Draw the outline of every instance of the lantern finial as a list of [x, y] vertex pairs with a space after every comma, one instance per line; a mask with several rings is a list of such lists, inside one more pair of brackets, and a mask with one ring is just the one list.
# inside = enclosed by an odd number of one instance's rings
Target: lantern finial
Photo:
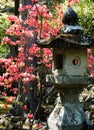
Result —
[[75, 11], [70, 7], [68, 7], [68, 8], [64, 14], [62, 20], [63, 23], [67, 25], [74, 25], [78, 23], [78, 17]]
[[72, 33], [70, 34], [78, 33], [82, 33], [82, 29], [78, 24], [78, 17], [75, 11], [70, 7], [68, 7], [68, 8], [64, 14], [62, 20], [62, 21], [64, 24], [63, 32], [66, 33]]

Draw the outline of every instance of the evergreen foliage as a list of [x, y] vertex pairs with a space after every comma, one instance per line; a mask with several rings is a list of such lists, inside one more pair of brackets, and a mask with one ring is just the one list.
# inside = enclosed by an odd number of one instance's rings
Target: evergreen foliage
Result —
[[6, 31], [9, 27], [10, 26], [10, 22], [9, 22], [7, 17], [9, 16], [7, 15], [13, 14], [14, 9], [13, 5], [13, 1], [11, 0], [6, 1], [8, 0], [0, 0], [0, 57], [4, 57], [8, 52], [9, 48], [6, 44], [6, 46], [2, 46], [1, 43], [3, 37], [6, 36]]

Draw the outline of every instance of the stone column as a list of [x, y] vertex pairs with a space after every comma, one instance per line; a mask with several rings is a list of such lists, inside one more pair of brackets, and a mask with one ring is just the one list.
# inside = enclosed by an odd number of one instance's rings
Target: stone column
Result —
[[79, 101], [79, 93], [83, 90], [80, 88], [71, 88], [67, 87], [69, 88], [61, 88], [63, 89], [59, 90], [60, 94], [60, 97], [58, 99], [57, 104], [50, 116], [48, 120], [48, 122], [49, 130], [90, 130], [92, 129], [92, 125], [90, 121], [87, 118]]

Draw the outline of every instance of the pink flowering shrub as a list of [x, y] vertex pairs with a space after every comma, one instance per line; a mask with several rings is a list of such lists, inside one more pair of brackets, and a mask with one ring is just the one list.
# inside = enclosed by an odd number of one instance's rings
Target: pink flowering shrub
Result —
[[[18, 47], [18, 53], [15, 57], [11, 55], [8, 59], [4, 58], [0, 59], [0, 63], [5, 71], [4, 70], [1, 76], [0, 74], [0, 87], [5, 88], [6, 88], [10, 91], [12, 91], [16, 96], [19, 92], [19, 85], [21, 85], [22, 91], [20, 94], [25, 93], [23, 94], [27, 93], [28, 89], [27, 91], [26, 85], [30, 83], [32, 81], [37, 80], [37, 77], [34, 72], [37, 70], [32, 64], [33, 60], [33, 57], [35, 57], [39, 59], [41, 63], [43, 63], [46, 67], [51, 68], [52, 52], [52, 50], [47, 48], [42, 49], [38, 47], [35, 43], [37, 42], [35, 40], [29, 48], [27, 48], [28, 44], [28, 38], [32, 41], [33, 37], [34, 39], [34, 34], [37, 34], [37, 39], [50, 39], [51, 37], [55, 37], [63, 25], [62, 20], [63, 13], [62, 8], [59, 4], [55, 9], [54, 15], [49, 11], [46, 5], [33, 4], [35, 6], [27, 5], [19, 8], [19, 12], [28, 11], [27, 19], [25, 20], [22, 19], [17, 17], [18, 16], [8, 16], [8, 20], [13, 23], [10, 27], [10, 28], [6, 30], [6, 32], [8, 36], [3, 38], [2, 41], [2, 45], [8, 44], [10, 46]], [[78, 0], [68, 0], [68, 6], [69, 6], [73, 3], [77, 4], [78, 2]], [[5, 97], [7, 94], [5, 92], [0, 90], [0, 94], [4, 95]], [[33, 118], [33, 115], [29, 113], [27, 115], [28, 118]], [[16, 82], [18, 86], [17, 88], [13, 87], [13, 83]], [[27, 106], [25, 105], [21, 107], [24, 109], [22, 110], [27, 110]], [[5, 101], [8, 103], [12, 102], [11, 98]], [[92, 68], [90, 64], [88, 67], [90, 71], [90, 73]], [[89, 58], [94, 59], [91, 54], [89, 54]], [[32, 0], [32, 2], [38, 2], [38, 0]], [[27, 62], [28, 60], [31, 64], [32, 65], [28, 65]], [[37, 127], [41, 128], [41, 124], [37, 124], [39, 125]], [[3, 107], [7, 109], [7, 104]], [[38, 86], [40, 89], [40, 83], [39, 81]], [[34, 29], [29, 29], [32, 27], [34, 27]], [[91, 60], [87, 61], [90, 62], [91, 62]], [[42, 86], [43, 87], [44, 87], [43, 83]], [[57, 0], [56, 0], [57, 2], [59, 1]]]
[[[28, 19], [24, 20], [15, 16], [8, 16], [8, 20], [12, 23], [13, 23], [10, 27], [10, 28], [6, 30], [7, 36], [2, 39], [2, 45], [8, 44], [10, 46], [18, 47], [18, 52], [16, 56], [12, 56], [12, 55], [8, 58], [1, 58], [0, 61], [0, 65], [2, 66], [3, 72], [1, 76], [0, 74], [0, 85], [1, 89], [0, 90], [0, 94], [1, 94], [5, 96], [8, 94], [3, 90], [6, 89], [9, 91], [14, 93], [14, 95], [15, 95], [19, 94], [19, 84], [22, 90], [20, 94], [24, 93], [28, 93], [26, 92], [28, 91], [26, 87], [31, 81], [37, 80], [37, 77], [34, 72], [38, 69], [32, 65], [33, 59], [33, 57], [36, 57], [40, 63], [43, 63], [46, 67], [51, 68], [51, 62], [52, 52], [51, 50], [46, 48], [42, 49], [38, 47], [35, 43], [37, 42], [35, 40], [29, 48], [28, 47], [28, 38], [32, 41], [33, 38], [35, 33], [37, 33], [37, 39], [48, 39], [54, 36], [56, 36], [59, 30], [63, 25], [61, 21], [63, 13], [61, 6], [59, 6], [56, 8], [57, 10], [55, 15], [52, 14], [48, 9], [46, 5], [40, 5], [36, 3], [34, 6], [28, 5], [18, 8], [21, 13], [26, 10], [27, 11], [28, 11], [27, 18]], [[12, 101], [13, 100], [10, 99], [6, 100], [7, 103], [12, 102]], [[13, 83], [17, 83], [17, 87], [13, 87]], [[24, 111], [26, 108], [27, 110], [27, 106], [23, 106]], [[31, 65], [29, 65], [28, 66], [27, 61], [31, 63]], [[6, 103], [4, 107], [7, 108], [7, 104]], [[29, 29], [32, 27], [34, 27], [34, 29]], [[37, 3], [39, 1], [37, 0], [36, 0]], [[32, 2], [36, 2], [34, 1], [32, 0]]]
[[88, 64], [88, 68], [87, 66], [89, 73], [89, 75], [93, 77], [94, 75], [94, 67], [93, 69], [94, 61], [94, 57], [92, 53], [92, 50], [91, 49], [87, 49], [88, 59], [87, 60]]

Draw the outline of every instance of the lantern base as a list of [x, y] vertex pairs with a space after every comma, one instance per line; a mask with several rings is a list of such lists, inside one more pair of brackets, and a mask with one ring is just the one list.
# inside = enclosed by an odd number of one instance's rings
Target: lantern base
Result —
[[92, 130], [92, 125], [91, 123], [86, 116], [79, 102], [79, 100], [77, 96], [77, 92], [76, 94], [75, 91], [71, 90], [65, 90], [64, 92], [64, 96], [63, 94], [59, 94], [62, 96], [60, 96], [62, 100], [61, 101], [59, 97], [58, 100], [58, 101], [54, 109], [50, 115], [48, 119], [48, 124], [49, 130]]

